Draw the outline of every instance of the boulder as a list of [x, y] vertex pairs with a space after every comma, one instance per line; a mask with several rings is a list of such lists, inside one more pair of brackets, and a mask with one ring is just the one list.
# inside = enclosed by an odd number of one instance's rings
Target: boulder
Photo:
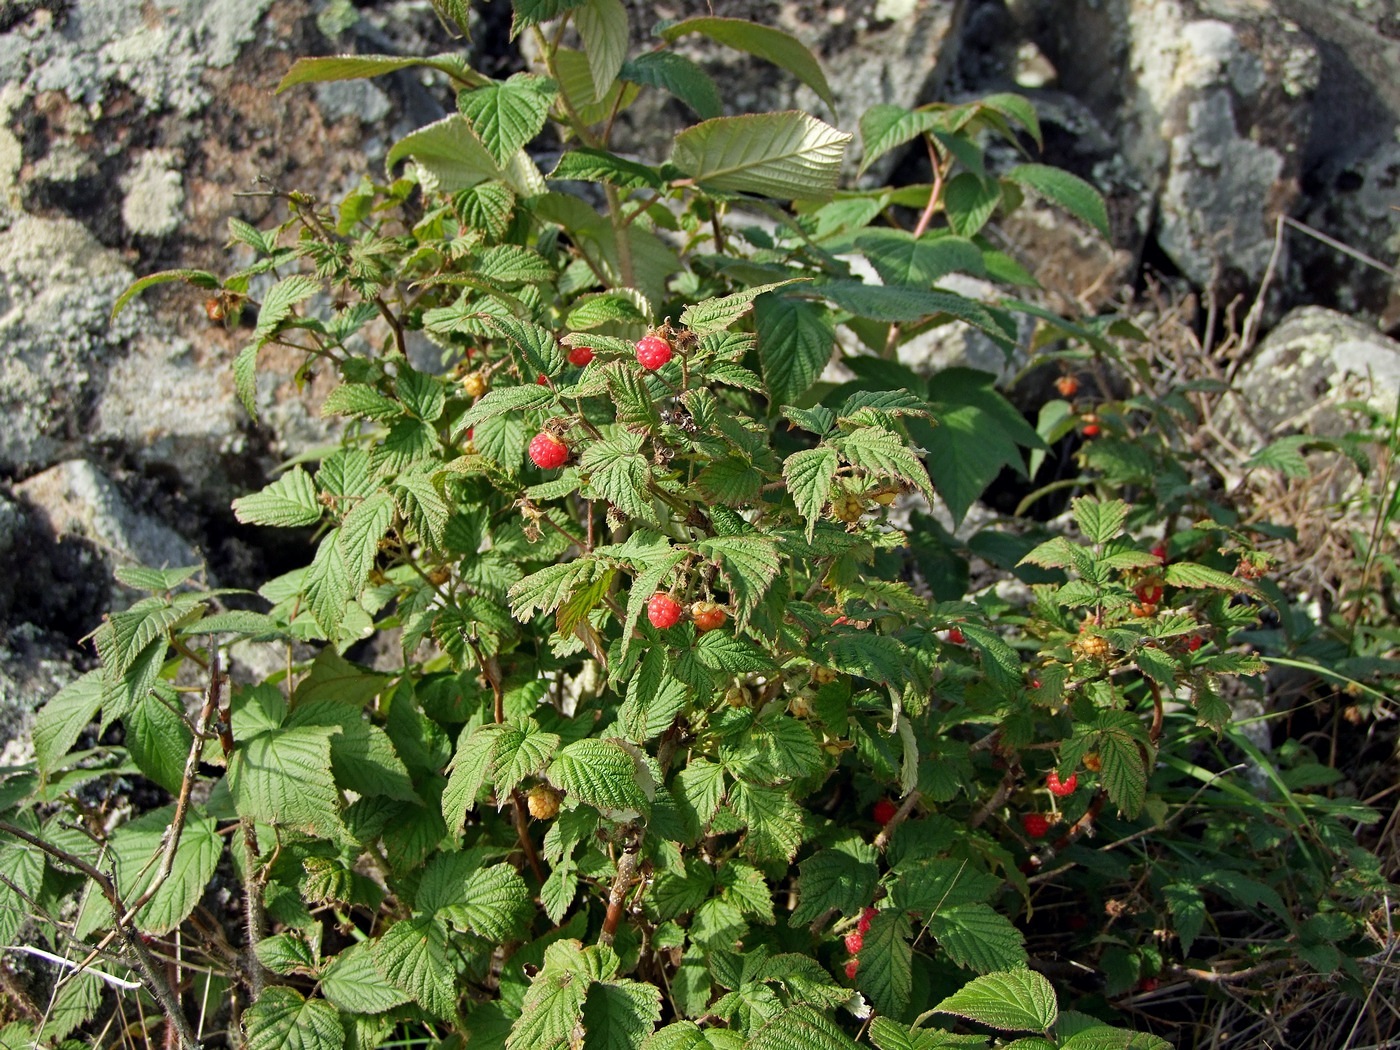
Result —
[[55, 694], [79, 676], [71, 652], [63, 640], [45, 632], [31, 624], [24, 624], [6, 631], [0, 643], [0, 767], [11, 767], [34, 761], [31, 733], [34, 712]]

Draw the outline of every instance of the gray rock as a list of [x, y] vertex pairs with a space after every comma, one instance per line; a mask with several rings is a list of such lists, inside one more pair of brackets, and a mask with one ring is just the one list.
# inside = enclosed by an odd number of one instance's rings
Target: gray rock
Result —
[[1395, 412], [1400, 391], [1400, 344], [1373, 328], [1335, 311], [1307, 306], [1291, 312], [1263, 341], [1256, 355], [1240, 370], [1237, 383], [1254, 419], [1266, 433], [1295, 432], [1337, 437], [1354, 431], [1356, 414], [1342, 407], [1346, 402], [1363, 402], [1384, 416]]
[[[85, 541], [101, 552], [109, 572], [119, 566], [136, 565], [160, 568], [202, 564], [203, 558], [182, 537], [165, 524], [134, 509], [114, 482], [95, 465], [85, 460], [70, 460], [15, 485], [15, 492], [37, 512], [37, 517], [54, 541], [61, 544], [67, 540]], [[130, 603], [130, 592], [112, 580], [112, 604], [120, 608]]]
[[29, 624], [24, 624], [7, 632], [0, 644], [0, 766], [12, 766], [32, 761], [34, 757], [31, 734], [34, 712], [54, 695], [79, 676], [74, 664], [74, 653], [58, 639]]

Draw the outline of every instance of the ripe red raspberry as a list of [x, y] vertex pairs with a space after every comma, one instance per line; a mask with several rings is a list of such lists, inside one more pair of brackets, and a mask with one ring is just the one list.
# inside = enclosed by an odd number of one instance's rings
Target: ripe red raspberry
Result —
[[1141, 978], [1138, 985], [1138, 990], [1145, 993], [1155, 991], [1159, 985], [1159, 978], [1152, 976]]
[[1198, 634], [1192, 634], [1187, 641], [1187, 647], [1189, 652], [1195, 652], [1200, 649], [1204, 642], [1202, 636]]
[[882, 798], [874, 804], [872, 811], [872, 818], [883, 827], [894, 817], [897, 811], [897, 807], [890, 799]]
[[583, 367], [589, 364], [594, 358], [594, 352], [592, 348], [585, 346], [579, 346], [571, 349], [568, 355], [568, 361], [573, 365], [579, 367]]
[[1077, 773], [1072, 773], [1067, 779], [1062, 781], [1056, 770], [1052, 770], [1047, 774], [1046, 783], [1048, 790], [1057, 797], [1067, 797], [1073, 794], [1077, 788]]
[[1160, 542], [1152, 548], [1150, 553], [1159, 560], [1162, 564], [1166, 564], [1168, 560], [1168, 551], [1165, 542]]
[[654, 335], [650, 335], [643, 338], [636, 343], [635, 349], [637, 360], [645, 370], [654, 370], [660, 368], [670, 361], [673, 355], [672, 346], [664, 339]]
[[1159, 581], [1150, 578], [1135, 588], [1135, 593], [1141, 603], [1154, 605], [1160, 602], [1163, 594], [1163, 589]]
[[947, 638], [950, 643], [957, 645], [961, 645], [965, 644], [965, 637], [962, 631], [957, 627], [953, 627], [948, 632]]
[[847, 952], [853, 956], [857, 955], [861, 950], [863, 946], [863, 933], [857, 930], [846, 933], [844, 942]]
[[1092, 438], [1097, 437], [1100, 433], [1100, 427], [1094, 423], [1083, 425], [1082, 432], [1083, 436], [1087, 438]]
[[562, 466], [569, 459], [569, 448], [559, 438], [548, 432], [541, 432], [532, 439], [528, 448], [529, 457], [541, 469], [554, 469]]
[[1063, 376], [1056, 381], [1055, 385], [1060, 394], [1066, 398], [1071, 398], [1079, 391], [1079, 382], [1073, 376]]
[[854, 980], [856, 976], [858, 968], [858, 961], [853, 958], [845, 964], [845, 974], [848, 980]]
[[549, 385], [549, 379], [546, 375], [540, 374], [536, 380], [536, 385], [545, 386]]
[[1027, 834], [1034, 838], [1044, 837], [1050, 829], [1050, 822], [1044, 815], [1037, 813], [1028, 813], [1021, 816], [1021, 822]]
[[865, 907], [858, 921], [857, 930], [863, 934], [869, 931], [873, 923], [873, 919], [877, 913], [875, 907]]
[[663, 629], [671, 627], [678, 623], [682, 614], [682, 606], [667, 594], [657, 593], [650, 598], [647, 604], [647, 612], [650, 623], [659, 629]]
[[714, 602], [695, 602], [690, 609], [690, 614], [698, 632], [705, 633], [723, 626], [727, 619], [727, 615], [724, 609]]

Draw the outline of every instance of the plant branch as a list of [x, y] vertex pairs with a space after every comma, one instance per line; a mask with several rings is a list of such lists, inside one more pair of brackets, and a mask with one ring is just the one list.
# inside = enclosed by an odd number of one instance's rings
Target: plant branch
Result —
[[625, 843], [610, 890], [608, 906], [602, 930], [599, 936], [599, 944], [610, 945], [613, 941], [622, 918], [627, 894], [636, 877], [640, 846], [641, 832], [634, 828]]

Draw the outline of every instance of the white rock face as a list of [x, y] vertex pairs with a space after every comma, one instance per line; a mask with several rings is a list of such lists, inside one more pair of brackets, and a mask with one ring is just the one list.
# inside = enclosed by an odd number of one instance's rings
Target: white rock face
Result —
[[131, 167], [122, 178], [121, 186], [125, 194], [122, 206], [122, 218], [128, 230], [134, 234], [146, 236], [162, 236], [173, 232], [180, 222], [185, 195], [179, 167], [182, 161], [180, 152], [172, 150], [149, 150], [139, 153]]

